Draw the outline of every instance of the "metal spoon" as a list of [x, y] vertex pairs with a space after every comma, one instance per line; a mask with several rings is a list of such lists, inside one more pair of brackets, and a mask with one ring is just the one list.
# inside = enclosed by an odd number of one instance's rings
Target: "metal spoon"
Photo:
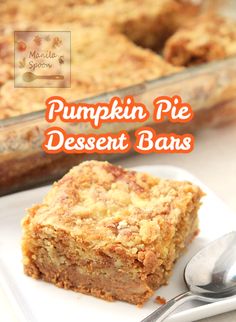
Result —
[[188, 263], [185, 268], [184, 275], [184, 279], [189, 289], [190, 290], [172, 299], [141, 321], [142, 322], [161, 322], [172, 312], [179, 306], [185, 302], [191, 300], [198, 300], [210, 303], [212, 302], [219, 301], [232, 296], [236, 295], [236, 232], [232, 232], [211, 243], [196, 254]]
[[37, 79], [42, 79], [59, 80], [63, 80], [64, 78], [64, 76], [62, 75], [35, 75], [34, 73], [30, 72], [25, 72], [22, 77], [25, 82], [31, 82]]

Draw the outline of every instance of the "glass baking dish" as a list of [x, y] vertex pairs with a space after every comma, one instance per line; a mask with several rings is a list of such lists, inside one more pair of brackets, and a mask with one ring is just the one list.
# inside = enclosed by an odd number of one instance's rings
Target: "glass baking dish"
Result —
[[[184, 124], [173, 124], [166, 122], [156, 124], [150, 119], [145, 124], [154, 128], [159, 132], [171, 132], [182, 133], [193, 132], [200, 128], [219, 125], [236, 120], [236, 56], [227, 59], [185, 69], [177, 73], [123, 89], [118, 90], [80, 101], [95, 102], [107, 102], [113, 95], [121, 97], [132, 94], [137, 102], [143, 102], [151, 111], [154, 98], [161, 95], [180, 95], [184, 101], [190, 103], [195, 113], [195, 117], [191, 122]], [[53, 125], [47, 123], [44, 118], [44, 110], [10, 118], [0, 121], [0, 196], [5, 194], [50, 182], [60, 177], [74, 165], [82, 161], [89, 159], [111, 160], [126, 156], [121, 154], [82, 154], [68, 155], [64, 153], [54, 154], [46, 154], [41, 147], [44, 136], [44, 130]], [[144, 125], [143, 123], [136, 124], [132, 123], [106, 123], [99, 129], [99, 133], [116, 132], [126, 129], [133, 139], [135, 129]], [[235, 0], [227, 0], [218, 8], [215, 1], [203, 1], [199, 1], [203, 7], [209, 3], [218, 9], [221, 14], [235, 17]], [[92, 133], [96, 131], [87, 124], [56, 123], [69, 133]]]
[[[180, 95], [184, 101], [190, 103], [195, 113], [194, 119], [189, 123], [177, 125], [166, 122], [155, 124], [150, 118], [145, 124], [154, 128], [160, 133], [174, 131], [178, 133], [193, 132], [198, 128], [214, 126], [236, 120], [236, 56], [224, 60], [206, 64], [196, 67], [186, 69], [181, 72], [172, 75], [101, 95], [81, 101], [94, 102], [100, 101], [105, 102], [115, 95], [121, 97], [128, 95], [133, 95], [136, 102], [143, 102], [151, 111], [154, 98], [161, 95], [167, 95], [172, 96], [176, 94]], [[44, 136], [44, 130], [52, 125], [44, 119], [44, 110], [7, 119], [0, 122], [0, 195], [42, 184], [54, 180], [62, 175], [75, 164], [88, 159], [111, 160], [123, 156], [118, 154], [106, 155], [82, 154], [68, 155], [61, 153], [52, 155], [44, 153], [41, 147]], [[112, 123], [103, 124], [99, 130], [95, 130], [86, 123], [81, 124], [57, 123], [53, 125], [61, 126], [67, 133], [97, 133], [116, 132], [126, 129], [132, 137], [135, 129], [144, 125], [144, 123]]]

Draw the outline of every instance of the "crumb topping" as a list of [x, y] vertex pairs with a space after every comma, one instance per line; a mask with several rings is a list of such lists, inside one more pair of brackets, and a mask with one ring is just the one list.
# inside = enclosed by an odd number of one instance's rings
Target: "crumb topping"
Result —
[[[25, 220], [25, 224], [52, 226], [56, 229], [62, 229], [79, 239], [89, 242], [93, 248], [108, 244], [113, 245], [123, 245], [131, 254], [135, 254], [146, 247], [161, 239], [163, 231], [168, 231], [168, 239], [175, 234], [175, 226], [180, 216], [193, 209], [193, 204], [198, 202], [202, 194], [201, 190], [196, 186], [190, 183], [159, 179], [147, 174], [124, 169], [106, 162], [92, 161], [87, 161], [73, 168], [62, 179], [55, 183], [41, 204], [35, 206], [28, 211], [28, 215]], [[152, 258], [151, 252], [144, 260], [147, 266]]]
[[[182, 69], [171, 65], [155, 52], [147, 48], [158, 47], [167, 33], [181, 25], [182, 10], [183, 6], [190, 13], [190, 17], [197, 11], [197, 7], [191, 4], [187, 5], [175, 0], [147, 0], [143, 1], [139, 0], [102, 0], [80, 1], [64, 0], [62, 5], [58, 5], [58, 1], [54, 0], [48, 1], [42, 0], [37, 2], [37, 10], [35, 10], [35, 2], [27, 0], [22, 1], [12, 0], [10, 1], [0, 1], [1, 20], [0, 25], [0, 62], [1, 66], [0, 79], [0, 119], [44, 109], [46, 99], [53, 95], [61, 95], [68, 101], [83, 99], [110, 91], [136, 84], [176, 72]], [[14, 70], [12, 60], [14, 53], [14, 30], [40, 30], [71, 30], [71, 88], [60, 88], [58, 94], [55, 89], [45, 88], [14, 88]]]
[[155, 302], [159, 304], [159, 305], [163, 305], [166, 304], [167, 301], [164, 297], [158, 296], [155, 298]]
[[236, 54], [236, 25], [235, 21], [214, 15], [204, 15], [194, 20], [185, 27], [179, 29], [169, 38], [165, 46], [164, 55], [165, 59], [176, 66], [188, 66], [195, 65], [231, 56]]

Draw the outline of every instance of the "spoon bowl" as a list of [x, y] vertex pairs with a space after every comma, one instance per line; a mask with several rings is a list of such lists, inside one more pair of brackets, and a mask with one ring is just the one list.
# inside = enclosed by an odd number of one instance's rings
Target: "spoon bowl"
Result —
[[189, 262], [186, 266], [184, 274], [184, 278], [187, 285], [192, 293], [211, 298], [222, 298], [234, 295], [236, 295], [236, 232], [232, 232], [211, 243], [196, 254]]
[[184, 271], [184, 279], [189, 291], [179, 295], [172, 299], [141, 321], [142, 322], [161, 322], [180, 305], [189, 300], [198, 300], [210, 303], [222, 300], [229, 297], [236, 295], [236, 232], [232, 232], [214, 241], [198, 252], [187, 264]]
[[37, 78], [35, 74], [31, 72], [25, 72], [23, 75], [23, 80], [26, 82], [31, 82]]

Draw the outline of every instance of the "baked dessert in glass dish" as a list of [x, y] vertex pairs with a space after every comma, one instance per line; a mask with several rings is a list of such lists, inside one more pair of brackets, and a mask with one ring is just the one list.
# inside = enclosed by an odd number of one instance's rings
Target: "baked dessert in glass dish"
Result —
[[[0, 120], [45, 109], [45, 101], [48, 97], [59, 94], [69, 101], [87, 98], [117, 89], [123, 88], [174, 73], [182, 69], [168, 64], [156, 51], [162, 47], [165, 40], [185, 21], [196, 15], [198, 11], [198, 6], [177, 0], [144, 0], [140, 6], [140, 0], [112, 0], [77, 1], [66, 0], [60, 5], [55, 1], [42, 0], [36, 4], [29, 1], [20, 2], [15, 0], [0, 3], [0, 10], [2, 18], [0, 25], [0, 63], [2, 67], [0, 73]], [[71, 31], [71, 88], [29, 88], [15, 88], [14, 83], [14, 66], [13, 62], [14, 52], [14, 30], [54, 31], [58, 30]], [[188, 18], [183, 19], [184, 14], [188, 13]]]
[[[29, 113], [29, 108], [31, 112], [45, 109], [45, 102], [48, 97], [58, 94], [63, 97], [68, 101], [73, 101], [94, 96], [105, 92], [128, 86], [148, 80], [161, 77], [181, 70], [181, 68], [173, 66], [168, 63], [161, 57], [148, 49], [142, 48], [136, 45], [125, 36], [108, 29], [102, 28], [95, 26], [78, 26], [78, 30], [72, 29], [65, 24], [64, 30], [71, 30], [73, 40], [71, 45], [72, 49], [71, 76], [71, 88], [14, 88], [14, 80], [9, 79], [0, 88], [0, 119], [2, 119]], [[50, 30], [51, 26], [44, 26], [45, 30]], [[57, 25], [56, 30], [60, 29]]]
[[55, 183], [41, 204], [35, 205], [29, 210], [23, 221], [23, 239], [22, 244], [24, 271], [29, 276], [49, 282], [66, 289], [70, 289], [108, 300], [123, 300], [134, 304], [141, 305], [152, 295], [155, 289], [167, 283], [175, 262], [198, 232], [198, 211], [203, 193], [200, 188], [188, 182], [182, 182], [160, 179], [146, 174], [124, 169], [106, 162], [88, 161], [73, 168], [62, 179]]
[[[192, 133], [200, 129], [219, 126], [233, 122], [236, 118], [236, 58], [227, 51], [225, 57], [214, 56], [216, 61], [187, 68], [188, 62], [174, 63], [175, 54], [171, 44], [182, 30], [186, 31], [185, 24], [189, 25], [193, 33], [191, 42], [195, 43], [194, 37], [201, 41], [205, 34], [210, 45], [213, 34], [206, 31], [206, 21], [198, 15], [208, 15], [209, 11], [204, 9], [206, 1], [198, 1], [199, 5], [194, 5], [187, 0], [112, 0], [85, 0], [81, 1], [65, 0], [59, 6], [57, 0], [35, 2], [29, 1], [8, 0], [0, 3], [1, 20], [0, 25], [0, 141], [0, 195], [31, 187], [60, 178], [74, 165], [87, 159], [112, 160], [118, 155], [67, 155], [62, 153], [53, 155], [44, 154], [41, 147], [44, 137], [44, 130], [48, 128], [48, 124], [45, 120], [45, 100], [51, 95], [61, 95], [68, 101], [107, 102], [113, 96], [123, 97], [129, 94], [149, 107], [152, 115], [153, 99], [160, 95], [171, 96], [179, 94], [185, 102], [190, 103], [196, 116], [189, 124], [171, 124], [165, 121], [159, 124], [154, 124], [151, 118], [146, 125], [163, 132], [184, 133]], [[14, 30], [58, 30], [71, 31], [71, 88], [14, 88], [13, 56], [14, 52]], [[222, 18], [212, 18], [211, 27], [216, 23], [219, 30], [215, 32], [214, 42], [226, 43], [232, 47], [235, 41], [227, 42], [227, 34], [233, 32], [230, 20]], [[117, 132], [122, 128], [128, 131], [132, 138], [136, 129], [123, 124], [119, 127], [107, 126], [101, 129], [102, 133]], [[57, 124], [69, 133], [77, 132], [74, 124]], [[169, 58], [161, 54], [169, 48], [171, 53]], [[93, 129], [83, 127], [84, 134], [92, 133]], [[217, 11], [222, 16], [222, 11], [220, 7]], [[200, 33], [197, 24], [202, 24]], [[218, 19], [225, 21], [218, 25]], [[192, 59], [197, 63], [202, 59]], [[182, 48], [179, 54], [182, 58]], [[173, 58], [173, 62], [166, 61]], [[224, 1], [224, 6], [229, 6]]]

